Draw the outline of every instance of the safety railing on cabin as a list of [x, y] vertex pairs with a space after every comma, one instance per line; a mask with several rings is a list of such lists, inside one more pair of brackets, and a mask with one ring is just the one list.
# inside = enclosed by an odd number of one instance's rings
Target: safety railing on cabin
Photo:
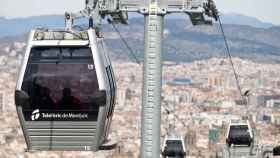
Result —
[[53, 31], [40, 30], [36, 30], [35, 34], [34, 35], [33, 40], [37, 41], [40, 40], [88, 40], [88, 33], [85, 31], [78, 31], [72, 32], [63, 30]]

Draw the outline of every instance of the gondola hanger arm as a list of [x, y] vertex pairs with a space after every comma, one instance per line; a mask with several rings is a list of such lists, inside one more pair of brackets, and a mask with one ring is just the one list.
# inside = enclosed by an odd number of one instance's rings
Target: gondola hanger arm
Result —
[[[116, 23], [127, 24], [128, 18], [128, 12], [134, 12], [142, 14], [149, 14], [151, 10], [148, 8], [152, 7], [147, 3], [140, 0], [85, 0], [85, 5], [86, 5], [84, 9], [76, 13], [66, 13], [65, 16], [66, 26], [66, 30], [71, 30], [74, 24], [74, 20], [81, 18], [89, 18], [89, 24], [95, 27], [100, 27], [102, 18], [108, 17], [112, 23]], [[213, 19], [218, 20], [218, 11], [215, 4], [213, 0], [181, 0], [177, 1], [169, 0], [165, 0], [157, 5], [157, 14], [162, 14], [162, 15], [174, 13], [184, 13], [189, 15], [191, 20], [194, 25], [208, 24], [212, 24], [210, 18], [215, 18]]]

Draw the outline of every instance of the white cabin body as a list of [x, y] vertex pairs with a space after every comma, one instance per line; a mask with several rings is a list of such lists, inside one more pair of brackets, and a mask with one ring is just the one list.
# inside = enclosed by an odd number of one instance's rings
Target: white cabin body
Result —
[[74, 31], [76, 32], [41, 30], [40, 29], [31, 31], [28, 43], [16, 86], [15, 99], [17, 111], [27, 145], [27, 150], [86, 150], [97, 151], [107, 140], [112, 119], [115, 104], [116, 86], [113, 69], [103, 39], [98, 37], [94, 29], [89, 29], [85, 31]]

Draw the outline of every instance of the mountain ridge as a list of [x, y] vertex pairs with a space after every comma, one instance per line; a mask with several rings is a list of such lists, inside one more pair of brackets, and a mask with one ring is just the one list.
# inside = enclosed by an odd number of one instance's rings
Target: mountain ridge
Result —
[[[19, 35], [28, 31], [32, 28], [41, 27], [59, 28], [63, 28], [65, 24], [64, 21], [64, 16], [62, 15], [44, 15], [42, 16], [34, 16], [21, 18], [17, 18], [9, 19], [2, 17], [0, 17], [0, 37], [12, 36]], [[276, 26], [270, 23], [266, 23], [259, 20], [257, 18], [246, 16], [239, 14], [234, 14], [230, 13], [232, 14], [223, 14], [222, 13], [221, 18], [224, 24], [230, 24], [243, 25], [255, 27], [260, 28], [268, 28]], [[182, 15], [177, 14], [173, 15], [168, 15], [167, 18], [170, 19], [180, 19], [184, 18], [187, 22], [188, 20], [188, 16], [186, 15]], [[135, 15], [131, 14], [132, 19], [139, 18], [140, 16]]]
[[[168, 18], [165, 22], [165, 31], [163, 42], [163, 59], [166, 60], [180, 62], [188, 62], [190, 61], [224, 56], [225, 48], [219, 25], [216, 23], [212, 26], [194, 26], [187, 20]], [[230, 47], [233, 56], [252, 60], [256, 61], [267, 62], [280, 63], [280, 26], [275, 26], [268, 28], [258, 28], [244, 25], [228, 24], [224, 24], [224, 28]], [[144, 33], [143, 26], [144, 22], [143, 18], [133, 18], [129, 20], [130, 25], [117, 26], [122, 35], [133, 49], [138, 58], [143, 58], [144, 45], [143, 38]], [[110, 52], [113, 59], [128, 60], [129, 58], [127, 55], [128, 51], [113, 29], [109, 24], [104, 24], [102, 30]], [[18, 35], [0, 38], [0, 43], [3, 42], [9, 43], [10, 42], [19, 41], [26, 42], [28, 28], [25, 32]], [[62, 17], [58, 16], [57, 19], [59, 21]]]

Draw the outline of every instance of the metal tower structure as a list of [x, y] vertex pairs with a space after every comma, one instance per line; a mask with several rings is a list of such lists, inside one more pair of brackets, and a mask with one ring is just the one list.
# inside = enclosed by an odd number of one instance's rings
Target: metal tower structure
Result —
[[109, 17], [113, 23], [118, 23], [127, 24], [128, 16], [127, 12], [136, 12], [144, 15], [145, 23], [144, 30], [145, 28], [145, 39], [144, 65], [143, 80], [144, 78], [142, 93], [143, 93], [142, 104], [141, 136], [141, 158], [160, 158], [160, 141], [161, 99], [162, 75], [162, 43], [164, 23], [164, 17], [166, 14], [177, 13], [183, 13], [189, 15], [191, 21], [194, 25], [211, 24], [212, 22], [211, 18], [215, 18], [217, 21], [218, 13], [213, 0], [86, 0], [86, 8], [78, 13], [74, 14], [66, 13], [66, 29], [71, 30], [74, 20], [81, 17], [85, 17], [89, 18], [89, 25], [98, 29], [100, 27], [102, 18]]

